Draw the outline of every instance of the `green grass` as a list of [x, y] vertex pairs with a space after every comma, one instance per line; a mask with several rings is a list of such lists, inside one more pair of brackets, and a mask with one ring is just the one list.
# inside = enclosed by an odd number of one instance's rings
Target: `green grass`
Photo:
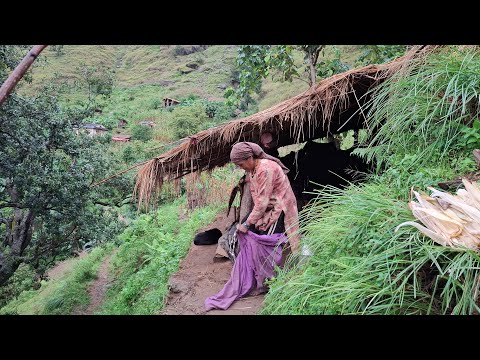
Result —
[[[116, 76], [116, 86], [120, 88], [133, 88], [138, 86], [151, 85], [164, 89], [169, 97], [179, 97], [186, 96], [191, 93], [197, 93], [201, 96], [213, 100], [223, 99], [223, 91], [217, 87], [224, 82], [229, 85], [230, 73], [236, 54], [236, 46], [214, 45], [209, 47], [205, 50], [182, 56], [175, 56], [173, 51], [176, 46], [168, 45], [65, 45], [63, 54], [57, 57], [54, 52], [48, 48], [42, 53], [42, 61], [36, 62], [33, 71], [33, 83], [23, 89], [27, 93], [32, 93], [45, 81], [52, 78], [54, 73], [60, 74], [63, 79], [78, 79], [77, 67], [84, 63], [89, 66], [103, 66], [115, 70]], [[195, 62], [200, 66], [186, 75], [180, 74], [179, 69], [185, 68], [187, 64]]]
[[185, 202], [183, 197], [170, 204], [162, 206], [155, 213], [140, 215], [120, 237], [123, 242], [118, 251], [112, 259], [111, 270], [115, 280], [107, 294], [106, 300], [97, 313], [102, 314], [155, 314], [163, 310], [165, 297], [168, 293], [168, 279], [178, 268], [180, 260], [186, 255], [191, 245], [195, 232], [201, 227], [210, 223], [221, 208], [217, 205], [196, 209], [184, 220], [180, 220], [179, 217]]
[[418, 167], [443, 158], [451, 157], [453, 152], [458, 151], [461, 129], [464, 124], [469, 124], [480, 115], [477, 107], [480, 88], [480, 62], [478, 53], [469, 49], [460, 54], [454, 49], [430, 55], [427, 62], [417, 60], [410, 65], [406, 73], [397, 73], [391, 79], [374, 90], [369, 113], [369, 127], [379, 127], [379, 131], [374, 135], [369, 144], [369, 150], [365, 153], [369, 159], [375, 158], [379, 163], [397, 162], [407, 154], [415, 157], [410, 166]]
[[112, 251], [113, 243], [108, 245], [96, 248], [84, 258], [80, 259], [73, 259], [69, 265], [69, 269], [58, 279], [47, 281], [43, 281], [40, 289], [22, 292], [19, 297], [0, 309], [0, 314], [39, 315], [69, 315], [75, 310], [85, 309], [90, 304], [90, 300], [87, 290], [90, 283], [96, 279], [98, 269], [105, 256]]
[[[224, 210], [224, 204], [210, 205], [187, 214], [184, 220], [179, 219], [180, 213], [184, 212], [185, 198], [183, 197], [167, 205], [161, 207], [156, 211], [141, 215], [132, 221], [130, 225], [119, 237], [121, 244], [117, 253], [112, 257], [109, 275], [115, 277], [111, 288], [107, 293], [104, 304], [97, 310], [95, 314], [155, 314], [162, 310], [165, 297], [168, 292], [167, 284], [170, 275], [178, 269], [179, 262], [187, 253], [195, 233], [201, 227], [209, 224], [220, 210]], [[110, 243], [103, 247], [96, 248], [84, 258], [72, 258], [65, 272], [57, 279], [42, 282], [40, 289], [22, 292], [18, 297], [0, 309], [0, 314], [48, 314], [64, 315], [83, 310], [91, 303], [87, 290], [90, 283], [96, 279], [98, 268], [107, 255], [111, 253], [115, 245]]]
[[301, 213], [302, 229], [304, 236], [303, 243], [308, 245], [314, 254], [306, 264], [282, 270], [272, 282], [262, 310], [264, 314], [471, 314], [479, 311], [474, 294], [479, 285], [476, 280], [480, 274], [480, 257], [472, 251], [463, 252], [435, 245], [432, 240], [423, 236], [412, 228], [394, 232], [395, 227], [402, 222], [415, 220], [411, 214], [404, 199], [396, 199], [395, 192], [385, 177], [379, 177], [362, 186], [352, 186], [346, 190], [324, 189], [316, 200]]

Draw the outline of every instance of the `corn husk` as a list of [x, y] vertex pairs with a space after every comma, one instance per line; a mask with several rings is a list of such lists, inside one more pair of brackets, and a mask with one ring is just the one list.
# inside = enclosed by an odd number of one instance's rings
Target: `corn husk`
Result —
[[412, 200], [408, 204], [413, 214], [423, 225], [416, 222], [410, 221], [405, 222], [397, 226], [395, 232], [401, 227], [410, 225], [415, 227], [424, 234], [440, 245], [461, 249], [468, 249], [480, 251], [480, 187], [475, 183], [470, 182], [468, 179], [462, 179], [465, 189], [458, 189], [455, 195], [430, 187], [428, 188], [431, 192], [430, 196], [411, 189], [411, 196]]

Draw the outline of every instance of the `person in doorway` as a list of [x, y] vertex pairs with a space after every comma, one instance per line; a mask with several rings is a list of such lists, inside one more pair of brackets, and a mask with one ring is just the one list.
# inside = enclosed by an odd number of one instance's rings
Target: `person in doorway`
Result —
[[261, 134], [260, 139], [261, 146], [266, 154], [277, 158], [279, 157], [278, 146], [278, 141], [274, 139], [273, 134], [270, 132], [265, 132]]

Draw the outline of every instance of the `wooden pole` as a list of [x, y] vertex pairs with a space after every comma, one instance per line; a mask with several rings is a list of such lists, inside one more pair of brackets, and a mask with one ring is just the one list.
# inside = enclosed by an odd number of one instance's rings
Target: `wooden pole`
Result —
[[47, 45], [35, 45], [18, 65], [3, 84], [0, 89], [0, 105], [3, 103], [14, 88], [18, 82], [24, 75], [28, 69], [41, 52]]

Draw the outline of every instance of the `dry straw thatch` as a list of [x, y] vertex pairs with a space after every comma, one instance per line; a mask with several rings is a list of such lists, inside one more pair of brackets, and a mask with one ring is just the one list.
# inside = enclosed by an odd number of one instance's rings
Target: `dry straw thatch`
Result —
[[366, 66], [335, 75], [321, 81], [315, 86], [296, 96], [265, 110], [244, 118], [233, 120], [213, 128], [199, 132], [181, 140], [178, 146], [148, 161], [138, 172], [134, 193], [140, 204], [148, 206], [151, 196], [159, 191], [164, 181], [176, 179], [193, 172], [209, 170], [228, 163], [231, 146], [240, 141], [258, 142], [262, 132], [269, 131], [276, 134], [279, 146], [283, 146], [329, 135], [352, 129], [365, 128], [365, 121], [359, 109], [367, 100], [366, 92], [392, 74], [402, 70], [413, 59], [434, 50], [437, 46], [413, 46], [405, 55], [386, 64]]

